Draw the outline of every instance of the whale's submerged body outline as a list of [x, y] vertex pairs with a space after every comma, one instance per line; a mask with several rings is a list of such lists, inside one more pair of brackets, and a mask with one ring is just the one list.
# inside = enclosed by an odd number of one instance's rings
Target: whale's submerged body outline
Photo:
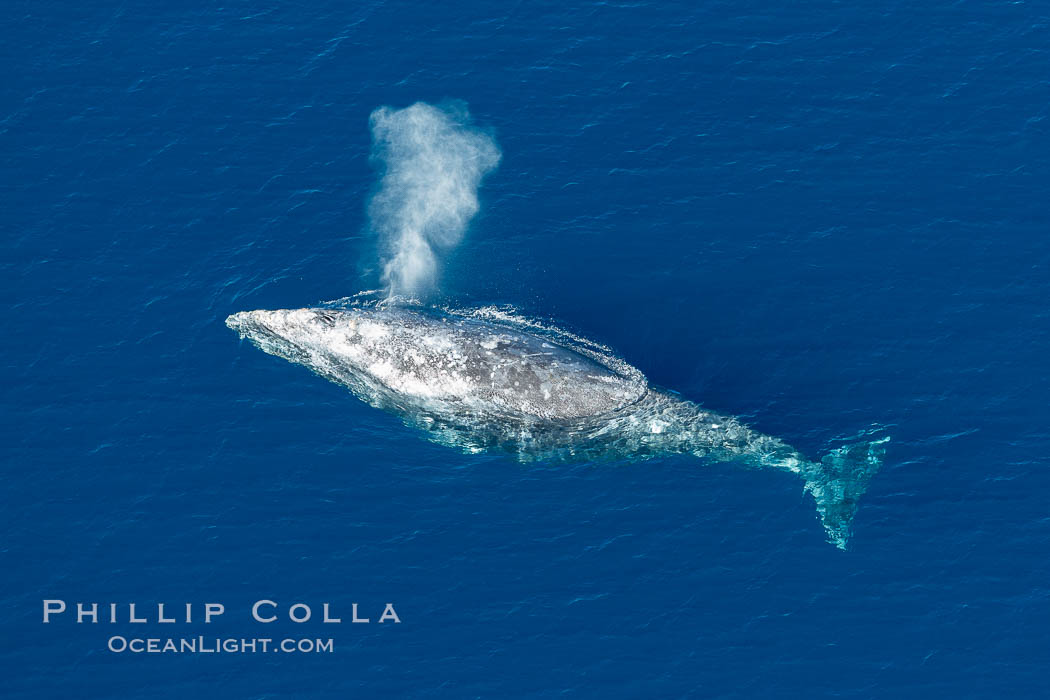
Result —
[[397, 414], [408, 424], [424, 431], [431, 440], [469, 452], [504, 451], [523, 461], [609, 459], [639, 460], [675, 453], [793, 471], [805, 480], [805, 490], [812, 494], [830, 542], [845, 550], [858, 500], [881, 463], [888, 437], [866, 439], [834, 449], [819, 462], [810, 461], [781, 440], [756, 432], [733, 417], [717, 414], [674, 394], [649, 385], [642, 373], [601, 346], [566, 332], [490, 308], [467, 311], [443, 310], [416, 305], [355, 302], [350, 305], [238, 312], [226, 318], [226, 324], [265, 352], [305, 366], [320, 376], [347, 387], [369, 405]]

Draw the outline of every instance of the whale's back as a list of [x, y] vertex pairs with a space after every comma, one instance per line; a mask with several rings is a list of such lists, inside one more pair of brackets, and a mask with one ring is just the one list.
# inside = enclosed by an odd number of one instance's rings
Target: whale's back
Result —
[[587, 356], [549, 339], [514, 328], [476, 319], [445, 315], [420, 314], [398, 310], [377, 311], [357, 319], [353, 343], [369, 361], [368, 371], [392, 390], [402, 394], [458, 402], [473, 410], [484, 411], [491, 407], [499, 412], [548, 419], [564, 419], [596, 415], [613, 411], [638, 400], [647, 389], [641, 376], [627, 376]]

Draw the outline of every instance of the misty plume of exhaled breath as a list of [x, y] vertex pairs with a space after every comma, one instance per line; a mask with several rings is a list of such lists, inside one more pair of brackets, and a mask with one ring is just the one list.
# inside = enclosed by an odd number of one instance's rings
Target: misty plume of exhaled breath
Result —
[[380, 238], [384, 282], [390, 295], [423, 297], [437, 285], [440, 256], [460, 242], [469, 222], [479, 209], [477, 192], [482, 179], [498, 165], [501, 153], [493, 138], [471, 124], [465, 105], [438, 107], [422, 102], [399, 110], [382, 107], [373, 112], [370, 119], [373, 141], [372, 160], [382, 171], [382, 178], [369, 206], [370, 227]]

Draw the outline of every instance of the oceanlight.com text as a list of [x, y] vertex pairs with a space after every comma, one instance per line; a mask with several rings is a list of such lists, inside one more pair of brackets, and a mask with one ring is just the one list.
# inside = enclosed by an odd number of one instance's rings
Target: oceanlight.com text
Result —
[[116, 634], [108, 639], [107, 648], [112, 653], [223, 653], [227, 654], [246, 653], [332, 653], [334, 649], [333, 639], [288, 638], [279, 640], [268, 638], [221, 638], [205, 636], [177, 638], [127, 638]]

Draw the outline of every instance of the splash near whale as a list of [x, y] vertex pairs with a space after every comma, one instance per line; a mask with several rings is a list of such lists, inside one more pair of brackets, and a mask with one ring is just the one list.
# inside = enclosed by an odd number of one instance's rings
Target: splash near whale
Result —
[[304, 366], [317, 374], [350, 389], [362, 401], [400, 416], [408, 424], [423, 431], [431, 440], [469, 452], [501, 451], [523, 461], [638, 460], [681, 453], [798, 473], [812, 498], [830, 543], [846, 548], [857, 503], [880, 465], [888, 437], [866, 439], [835, 449], [819, 461], [811, 461], [777, 438], [758, 433], [731, 416], [720, 415], [649, 384], [643, 374], [604, 347], [560, 330], [496, 309], [460, 310], [356, 300], [314, 308], [248, 311], [232, 314], [225, 323], [265, 352]]

